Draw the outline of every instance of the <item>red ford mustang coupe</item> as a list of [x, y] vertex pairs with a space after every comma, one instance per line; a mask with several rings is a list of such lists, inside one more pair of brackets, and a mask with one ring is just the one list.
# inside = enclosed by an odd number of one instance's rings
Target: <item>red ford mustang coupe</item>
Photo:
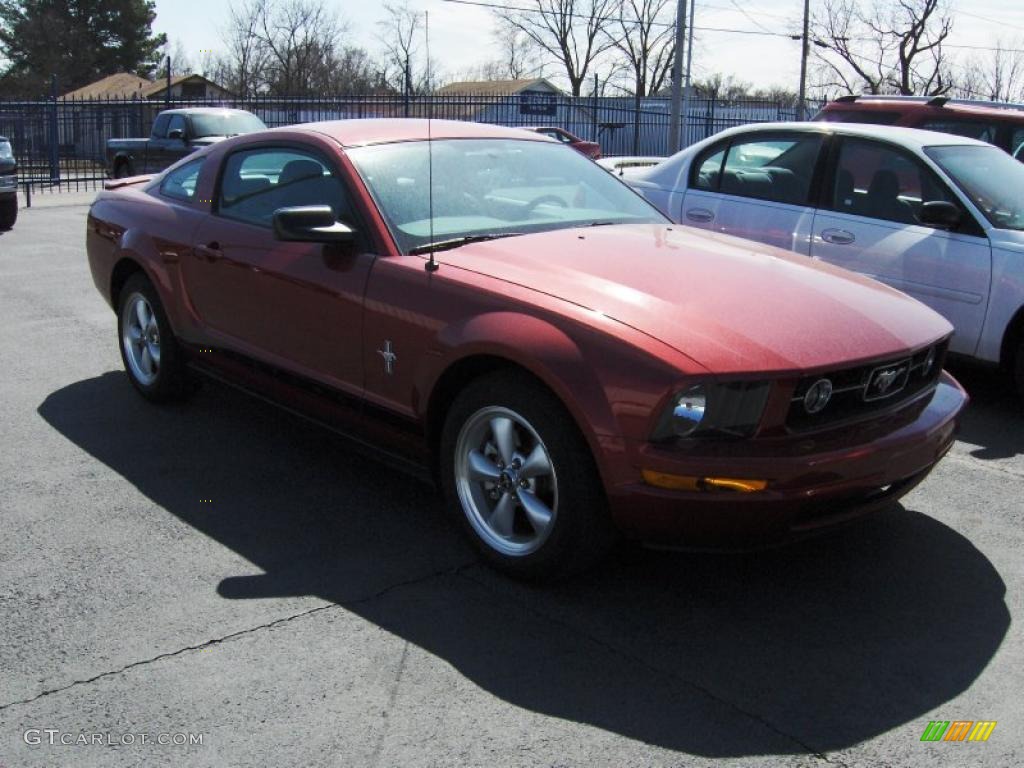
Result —
[[923, 305], [878, 283], [765, 246], [673, 225], [620, 181], [575, 151], [520, 130], [444, 121], [365, 120], [302, 125], [235, 137], [198, 152], [159, 175], [112, 181], [93, 203], [88, 220], [87, 252], [96, 286], [118, 314], [118, 341], [129, 378], [141, 395], [158, 402], [183, 396], [192, 372], [204, 372], [271, 399], [433, 472], [473, 542], [489, 562], [515, 575], [535, 577], [591, 564], [618, 534], [667, 545], [710, 546], [771, 542], [825, 527], [894, 501], [923, 479], [949, 448], [966, 393], [941, 367], [951, 325]]

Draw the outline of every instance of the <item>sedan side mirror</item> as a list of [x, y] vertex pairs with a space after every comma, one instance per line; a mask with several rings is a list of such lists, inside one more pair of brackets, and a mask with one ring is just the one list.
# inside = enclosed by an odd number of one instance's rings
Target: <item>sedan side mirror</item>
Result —
[[336, 219], [333, 210], [328, 205], [317, 205], [281, 208], [275, 211], [273, 217], [273, 225], [275, 237], [278, 241], [293, 242], [309, 242], [328, 243], [351, 242], [355, 236], [355, 230]]
[[176, 139], [180, 140], [185, 141], [185, 132], [181, 129], [176, 128], [169, 131], [167, 135], [168, 139]]
[[960, 209], [955, 205], [947, 201], [936, 200], [923, 203], [920, 211], [919, 220], [921, 224], [949, 230], [955, 229], [960, 223], [962, 218]]

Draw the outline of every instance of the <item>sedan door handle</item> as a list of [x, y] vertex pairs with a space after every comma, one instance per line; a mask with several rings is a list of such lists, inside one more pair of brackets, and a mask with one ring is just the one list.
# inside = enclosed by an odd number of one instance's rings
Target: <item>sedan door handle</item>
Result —
[[845, 230], [837, 229], [826, 229], [821, 232], [820, 238], [826, 242], [839, 245], [845, 245], [855, 243], [855, 235]]
[[218, 241], [213, 241], [205, 245], [200, 245], [196, 246], [195, 250], [198, 255], [209, 262], [213, 262], [223, 257], [223, 254]]
[[701, 208], [694, 208], [686, 211], [686, 216], [690, 221], [705, 223], [710, 222], [714, 220], [714, 213], [709, 210]]

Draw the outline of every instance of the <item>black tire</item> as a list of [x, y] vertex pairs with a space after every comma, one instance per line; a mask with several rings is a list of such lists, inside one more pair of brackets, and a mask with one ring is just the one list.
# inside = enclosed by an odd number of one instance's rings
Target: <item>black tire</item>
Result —
[[[117, 299], [118, 343], [123, 363], [129, 379], [136, 390], [148, 400], [158, 403], [180, 400], [191, 392], [186, 375], [183, 357], [155, 288], [144, 274], [136, 273], [126, 281]], [[157, 331], [154, 344], [151, 336], [147, 336], [150, 342], [134, 343], [129, 341], [132, 328], [137, 325], [137, 315], [130, 315], [141, 297], [150, 310], [153, 324], [148, 324], [145, 328]], [[142, 353], [130, 352], [129, 348], [140, 350], [144, 347], [158, 352], [155, 358], [157, 364], [151, 368], [152, 377], [148, 377], [138, 358]], [[150, 354], [150, 362], [154, 362], [154, 356]]]
[[16, 196], [11, 196], [10, 198], [0, 201], [0, 231], [4, 231], [12, 229], [17, 219], [18, 213], [18, 205]]
[[1014, 361], [1014, 376], [1017, 392], [1022, 401], [1024, 401], [1024, 337], [1018, 343]]
[[126, 160], [122, 160], [115, 163], [114, 178], [117, 179], [127, 178], [133, 175], [130, 162]]
[[[596, 563], [610, 548], [616, 538], [602, 484], [590, 449], [569, 413], [551, 392], [528, 373], [508, 368], [476, 379], [456, 397], [446, 418], [440, 442], [439, 469], [448, 504], [481, 557], [498, 570], [517, 578], [535, 580], [579, 573]], [[486, 443], [493, 448], [491, 469], [505, 465], [495, 444], [494, 419], [504, 419], [507, 413], [512, 424], [517, 458], [507, 466], [511, 469], [528, 451], [532, 457], [539, 444], [552, 471], [529, 476], [525, 464], [511, 476], [503, 467], [500, 484], [470, 478], [469, 460], [460, 460], [470, 446], [481, 444], [472, 438], [473, 430], [484, 430]], [[515, 498], [512, 531], [501, 541], [483, 519], [493, 519], [506, 494]], [[531, 497], [549, 502], [550, 522], [541, 536], [522, 499]], [[519, 535], [526, 540], [525, 551], [513, 553], [496, 548], [521, 546], [513, 539]], [[482, 457], [488, 450], [475, 450]]]

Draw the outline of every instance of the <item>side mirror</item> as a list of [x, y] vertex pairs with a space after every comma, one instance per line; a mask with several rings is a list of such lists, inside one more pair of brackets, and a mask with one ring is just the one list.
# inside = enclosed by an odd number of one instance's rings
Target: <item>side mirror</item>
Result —
[[355, 231], [347, 225], [336, 220], [332, 209], [325, 205], [280, 208], [275, 211], [273, 217], [274, 234], [277, 240], [288, 242], [307, 242], [330, 243], [351, 242], [355, 236]]
[[919, 217], [920, 224], [950, 230], [954, 229], [961, 223], [961, 212], [957, 206], [947, 201], [929, 201], [922, 204]]
[[168, 139], [176, 139], [180, 140], [185, 141], [185, 132], [181, 129], [176, 128], [169, 131], [167, 135]]

